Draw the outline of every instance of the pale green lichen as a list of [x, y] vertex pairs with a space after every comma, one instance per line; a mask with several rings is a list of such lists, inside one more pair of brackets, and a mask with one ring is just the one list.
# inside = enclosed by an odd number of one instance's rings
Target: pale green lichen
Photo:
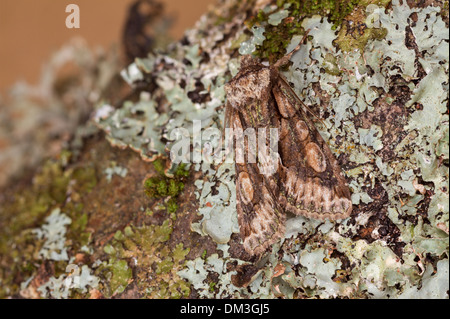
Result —
[[143, 93], [140, 97], [140, 101], [135, 104], [128, 101], [124, 103], [122, 108], [113, 112], [110, 106], [103, 104], [97, 111], [94, 117], [101, 125], [101, 127], [108, 131], [110, 134], [107, 138], [112, 144], [121, 147], [130, 147], [140, 152], [143, 157], [153, 159], [164, 150], [164, 144], [160, 142], [161, 130], [160, 126], [168, 119], [164, 115], [160, 116], [156, 111], [155, 106], [155, 101], [147, 94]]
[[116, 163], [112, 163], [112, 165], [111, 167], [107, 167], [104, 171], [104, 173], [106, 176], [107, 181], [110, 182], [114, 174], [115, 175], [116, 175], [123, 178], [124, 177], [127, 175], [128, 171], [128, 169], [127, 168], [116, 165]]
[[80, 270], [76, 264], [69, 264], [66, 268], [66, 273], [59, 276], [58, 278], [52, 277], [37, 289], [41, 293], [41, 297], [47, 298], [64, 299], [71, 297], [71, 294], [75, 291], [82, 293], [88, 293], [88, 287], [94, 289], [98, 287], [100, 280], [99, 278], [91, 273], [92, 271], [87, 265], [83, 265]]
[[[392, 11], [376, 10], [380, 20], [379, 28], [386, 28], [387, 34], [383, 40], [369, 40], [364, 51], [344, 55], [330, 45], [336, 36], [328, 32], [328, 26], [317, 16], [303, 22], [304, 27], [316, 31], [311, 33], [313, 40], [304, 45], [293, 57], [293, 65], [286, 75], [289, 81], [293, 83], [299, 96], [313, 105], [319, 101], [310, 83], [318, 82], [330, 99], [328, 111], [335, 115], [331, 121], [325, 120], [326, 128], [319, 126], [322, 134], [327, 137], [333, 151], [339, 154], [350, 148], [350, 161], [360, 165], [346, 173], [351, 177], [352, 200], [354, 204], [375, 202], [365, 190], [374, 188], [376, 178], [382, 181], [382, 187], [387, 191], [389, 204], [397, 208], [388, 208], [388, 216], [401, 232], [401, 239], [406, 245], [400, 258], [381, 240], [379, 230], [373, 228], [371, 236], [375, 241], [369, 244], [362, 239], [356, 242], [344, 238], [342, 234], [357, 234], [359, 228], [367, 225], [373, 213], [360, 214], [356, 217], [355, 224], [345, 221], [340, 224], [338, 230], [325, 233], [323, 238], [337, 245], [337, 250], [345, 255], [353, 266], [347, 282], [327, 285], [326, 295], [317, 288], [317, 280], [312, 273], [297, 278], [290, 272], [285, 274], [286, 281], [295, 287], [305, 287], [307, 295], [329, 297], [335, 291], [332, 287], [339, 287], [338, 296], [360, 296], [384, 298], [401, 297], [403, 290], [408, 297], [414, 291], [416, 298], [431, 296], [448, 297], [442, 286], [434, 287], [426, 285], [429, 278], [417, 270], [424, 267], [429, 271], [430, 264], [424, 266], [424, 255], [430, 254], [442, 259], [448, 266], [448, 167], [439, 165], [435, 150], [441, 146], [440, 140], [445, 139], [448, 126], [448, 117], [445, 113], [448, 96], [444, 93], [448, 84], [448, 55], [441, 55], [441, 46], [448, 44], [448, 30], [432, 32], [427, 36], [414, 33], [421, 39], [434, 37], [434, 44], [427, 48], [430, 53], [428, 61], [437, 61], [413, 90], [413, 94], [406, 107], [416, 102], [427, 104], [426, 109], [414, 111], [408, 120], [404, 142], [397, 145], [396, 151], [400, 156], [393, 162], [385, 162], [376, 153], [386, 148], [382, 143], [385, 133], [380, 126], [360, 127], [356, 130], [351, 120], [361, 113], [374, 111], [373, 102], [380, 97], [380, 91], [373, 88], [379, 87], [388, 92], [392, 77], [399, 74], [409, 82], [416, 73], [414, 63], [415, 53], [404, 46], [406, 34], [405, 29], [411, 22], [407, 19], [415, 11], [421, 21], [419, 31], [431, 30], [443, 22], [437, 18], [438, 8], [410, 9], [406, 3], [402, 5], [394, 1]], [[313, 235], [318, 223], [298, 217], [287, 221], [287, 234], [295, 239], [295, 233]], [[415, 216], [427, 190], [435, 191], [427, 210], [427, 217], [432, 224], [414, 223], [399, 217], [406, 215]], [[340, 269], [336, 260], [336, 273], [331, 276], [331, 270], [318, 268], [319, 275], [326, 274], [326, 280], [337, 279]], [[321, 73], [315, 65], [329, 67], [331, 60], [334, 72]], [[347, 136], [343, 145], [335, 146], [333, 136]], [[419, 183], [418, 176], [433, 183], [433, 189]], [[439, 268], [439, 278], [443, 278], [449, 269]], [[409, 195], [406, 203], [397, 197], [400, 193]], [[294, 264], [299, 260], [293, 253], [289, 259]], [[369, 75], [364, 60], [374, 72]], [[288, 50], [297, 44], [299, 40], [293, 40]], [[428, 286], [420, 294], [418, 289], [422, 285]], [[298, 228], [292, 228], [297, 222]], [[297, 247], [294, 240], [291, 245]], [[448, 285], [448, 278], [443, 285]], [[429, 65], [424, 61], [421, 65]]]
[[[218, 249], [225, 249], [223, 258], [216, 254], [209, 256], [205, 260], [199, 257], [186, 263], [186, 268], [178, 272], [179, 276], [189, 281], [201, 297], [213, 297], [217, 298], [232, 297], [238, 298], [244, 296], [250, 296], [247, 288], [237, 287], [232, 284], [232, 276], [237, 273], [234, 271], [227, 271], [227, 263], [235, 263], [239, 265], [245, 264], [242, 260], [231, 258], [226, 251], [229, 248], [225, 245], [219, 245]], [[256, 274], [254, 281], [248, 286], [251, 292], [262, 298], [271, 296], [270, 285], [266, 280], [271, 277], [272, 272], [270, 268], [266, 268], [263, 275], [261, 271]], [[214, 289], [211, 289], [211, 285], [206, 278], [212, 274], [219, 277], [219, 282], [214, 283]]]
[[371, 125], [370, 129], [358, 128], [358, 131], [360, 139], [360, 144], [362, 145], [366, 145], [373, 148], [376, 151], [381, 150], [383, 147], [383, 143], [382, 145], [381, 138], [383, 133], [380, 127], [379, 127], [375, 125]]
[[434, 268], [428, 265], [424, 274], [423, 275], [422, 283], [420, 287], [416, 286], [411, 286], [406, 289], [399, 297], [401, 299], [444, 299], [448, 298], [448, 291], [449, 263], [448, 259], [438, 261], [437, 265], [436, 274]]
[[[289, 11], [284, 9], [282, 9], [268, 16], [268, 23], [275, 26], [279, 24], [280, 24], [281, 21], [289, 16]], [[262, 44], [262, 42], [258, 44]], [[290, 5], [286, 6], [289, 7], [289, 6]]]
[[[216, 172], [211, 172], [212, 176], [209, 181], [196, 181], [196, 185], [198, 189], [197, 196], [199, 203], [199, 212], [203, 217], [199, 223], [192, 223], [191, 228], [202, 235], [208, 235], [219, 244], [224, 244], [228, 242], [232, 234], [240, 231], [237, 222], [235, 186], [233, 177], [235, 173], [235, 169], [233, 164], [221, 164]], [[216, 192], [211, 191], [213, 186]]]
[[306, 281], [305, 285], [311, 289], [316, 289], [320, 291], [319, 296], [323, 298], [337, 297], [341, 288], [340, 285], [332, 280], [335, 275], [337, 270], [341, 268], [341, 262], [336, 258], [329, 259], [323, 248], [319, 248], [310, 252], [307, 250], [303, 250], [300, 254], [299, 259], [299, 263], [306, 268], [304, 277]]
[[254, 25], [251, 29], [253, 35], [249, 40], [245, 41], [240, 44], [239, 53], [243, 55], [247, 54], [251, 54], [256, 50], [256, 46], [262, 44], [265, 39], [265, 37], [263, 34], [265, 30], [265, 28], [261, 26], [259, 27]]
[[39, 256], [45, 259], [53, 260], [57, 261], [69, 259], [67, 254], [66, 239], [67, 226], [73, 221], [69, 217], [62, 213], [60, 209], [56, 207], [45, 220], [47, 222], [40, 228], [38, 228], [33, 231], [38, 239], [46, 239], [39, 253]]

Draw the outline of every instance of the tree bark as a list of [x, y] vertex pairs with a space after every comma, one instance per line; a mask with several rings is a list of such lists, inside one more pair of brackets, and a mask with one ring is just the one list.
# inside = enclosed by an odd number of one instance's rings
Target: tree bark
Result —
[[[43, 162], [37, 170], [3, 186], [0, 219], [0, 296], [35, 298], [188, 298], [448, 298], [448, 200], [449, 196], [448, 109], [448, 2], [432, 1], [320, 1], [313, 6], [311, 1], [231, 1], [222, 1], [179, 41], [170, 45], [161, 53], [149, 53], [148, 57], [136, 59], [121, 72], [124, 82], [113, 76], [121, 66], [117, 59], [92, 58], [100, 75], [84, 64], [77, 76], [93, 83], [81, 92], [98, 92], [90, 120], [80, 120], [67, 147], [59, 148], [58, 155]], [[281, 70], [298, 96], [318, 118], [312, 118], [343, 170], [352, 192], [353, 212], [349, 218], [338, 221], [323, 221], [287, 214], [286, 233], [263, 259], [256, 261], [243, 249], [237, 220], [234, 163], [210, 163], [203, 154], [216, 144], [214, 139], [196, 135], [196, 124], [201, 123], [202, 132], [222, 132], [226, 99], [224, 86], [239, 70], [239, 55], [250, 54], [271, 64], [295, 47], [306, 29], [310, 32], [306, 42], [291, 59], [290, 67]], [[170, 159], [170, 150], [179, 144], [175, 132], [187, 135], [192, 158], [189, 165], [175, 165]], [[52, 101], [64, 108], [66, 102], [52, 90]], [[65, 92], [71, 96], [77, 95], [77, 84]], [[101, 74], [111, 80], [103, 85]], [[23, 99], [33, 99], [28, 91]]]

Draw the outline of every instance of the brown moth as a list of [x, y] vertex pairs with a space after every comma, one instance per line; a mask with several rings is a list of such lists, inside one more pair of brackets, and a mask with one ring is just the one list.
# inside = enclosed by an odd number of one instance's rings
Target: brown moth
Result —
[[[318, 219], [340, 219], [348, 217], [353, 209], [348, 187], [337, 161], [306, 112], [305, 107], [279, 72], [279, 67], [288, 63], [290, 58], [299, 48], [303, 40], [294, 50], [272, 65], [266, 66], [250, 56], [242, 56], [239, 73], [225, 86], [227, 98], [225, 118], [225, 128], [231, 128], [234, 132], [251, 128], [255, 133], [258, 141], [262, 140], [266, 145], [258, 145], [257, 161], [250, 161], [245, 155], [243, 161], [236, 161], [236, 197], [239, 226], [244, 248], [251, 256], [260, 256], [266, 252], [270, 246], [279, 240], [284, 234], [286, 217], [285, 210], [295, 214]], [[269, 147], [270, 140], [269, 135], [261, 136], [263, 129], [279, 129], [278, 157], [269, 157], [258, 151], [261, 146]], [[249, 138], [243, 140], [244, 150], [238, 150], [238, 138], [234, 137], [236, 153], [249, 153], [250, 148], [256, 148]], [[261, 170], [268, 166], [277, 168], [268, 173]]]

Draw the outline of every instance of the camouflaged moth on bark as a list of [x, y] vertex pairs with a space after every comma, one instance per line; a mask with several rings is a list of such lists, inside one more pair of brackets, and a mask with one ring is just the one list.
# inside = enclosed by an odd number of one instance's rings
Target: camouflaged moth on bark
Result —
[[[245, 156], [243, 161], [236, 161], [236, 197], [239, 226], [244, 248], [251, 256], [260, 256], [266, 252], [270, 246], [283, 236], [285, 229], [286, 211], [316, 219], [340, 219], [348, 217], [353, 209], [349, 190], [339, 164], [309, 117], [303, 104], [280, 73], [279, 67], [288, 63], [290, 58], [299, 48], [300, 44], [294, 50], [272, 65], [266, 66], [250, 56], [242, 56], [240, 71], [225, 87], [227, 96], [225, 127], [236, 132], [251, 128], [260, 140], [262, 129], [277, 128], [279, 133], [277, 157], [266, 156], [258, 150], [256, 163]], [[255, 147], [248, 137], [246, 141], [241, 134], [240, 138], [233, 136], [237, 153], [249, 153], [249, 149]], [[266, 143], [265, 147], [269, 147], [270, 139], [268, 134], [261, 139]], [[237, 148], [239, 139], [244, 140], [244, 151]], [[277, 169], [261, 171], [269, 166]]]

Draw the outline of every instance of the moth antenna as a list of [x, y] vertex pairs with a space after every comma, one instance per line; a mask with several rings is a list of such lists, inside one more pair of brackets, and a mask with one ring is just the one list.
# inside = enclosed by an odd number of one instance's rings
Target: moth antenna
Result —
[[304, 43], [310, 30], [309, 28], [305, 33], [302, 39], [299, 43], [292, 51], [288, 53], [277, 61], [274, 65], [277, 68], [287, 64], [294, 53], [298, 51], [303, 43]]

